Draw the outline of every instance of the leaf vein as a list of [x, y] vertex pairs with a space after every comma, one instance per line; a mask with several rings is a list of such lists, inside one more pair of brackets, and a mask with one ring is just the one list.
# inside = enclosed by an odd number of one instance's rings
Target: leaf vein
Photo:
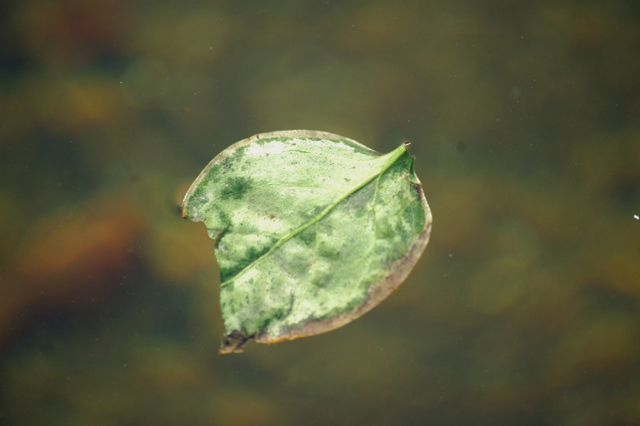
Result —
[[286, 235], [276, 242], [272, 248], [249, 264], [242, 270], [233, 277], [226, 281], [221, 283], [221, 287], [228, 286], [248, 270], [256, 265], [261, 261], [269, 256], [285, 243], [289, 240], [302, 232], [310, 226], [317, 223], [338, 205], [357, 191], [362, 188], [375, 179], [383, 175], [403, 154], [407, 152], [403, 145], [390, 154], [388, 159], [381, 167], [379, 172], [371, 176], [364, 179], [356, 185], [346, 191], [338, 198], [315, 217], [308, 222]]

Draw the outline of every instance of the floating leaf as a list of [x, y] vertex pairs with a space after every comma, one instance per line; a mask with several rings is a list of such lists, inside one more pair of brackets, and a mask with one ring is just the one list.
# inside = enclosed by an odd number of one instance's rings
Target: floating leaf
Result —
[[413, 170], [413, 159], [404, 144], [384, 156], [350, 139], [326, 132], [295, 130], [259, 134], [230, 146], [212, 160], [193, 183], [183, 200], [183, 217], [205, 223], [211, 238], [216, 240], [215, 251], [221, 274], [221, 309], [226, 331], [220, 353], [239, 352], [246, 341], [252, 338], [261, 343], [272, 343], [322, 333], [345, 325], [377, 305], [402, 283], [426, 248], [431, 228], [431, 214], [419, 181]]

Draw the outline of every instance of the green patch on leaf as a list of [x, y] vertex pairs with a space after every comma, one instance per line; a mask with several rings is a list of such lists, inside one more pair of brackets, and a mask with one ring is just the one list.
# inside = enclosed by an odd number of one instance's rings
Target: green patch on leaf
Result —
[[273, 343], [322, 333], [345, 325], [377, 305], [404, 281], [426, 247], [430, 234], [432, 218], [420, 182], [413, 169], [413, 159], [404, 145], [384, 156], [353, 140], [326, 132], [295, 130], [259, 134], [230, 146], [213, 159], [193, 183], [183, 200], [183, 217], [205, 223], [211, 238], [216, 240], [215, 251], [221, 273], [221, 309], [226, 331], [220, 353], [239, 352], [247, 341], [253, 339], [261, 343]]

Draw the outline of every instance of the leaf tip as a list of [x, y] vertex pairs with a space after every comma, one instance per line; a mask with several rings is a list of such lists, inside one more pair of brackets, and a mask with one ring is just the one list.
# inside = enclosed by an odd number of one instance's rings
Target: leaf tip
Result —
[[222, 342], [219, 352], [220, 354], [237, 353], [242, 353], [245, 345], [249, 340], [252, 336], [246, 337], [241, 331], [237, 330], [233, 330], [232, 332], [224, 336]]

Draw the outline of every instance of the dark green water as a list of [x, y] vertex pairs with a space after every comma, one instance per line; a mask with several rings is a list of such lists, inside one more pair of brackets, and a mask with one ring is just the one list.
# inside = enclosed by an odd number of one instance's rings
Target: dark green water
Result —
[[[0, 5], [0, 160], [0, 423], [10, 425], [425, 425], [640, 425], [640, 219], [640, 120], [640, 12], [633, 2], [355, 1], [238, 2], [234, 1], [28, 1]], [[211, 242], [202, 226], [181, 219], [175, 201], [213, 156], [232, 143], [256, 133], [287, 129], [317, 129], [345, 135], [384, 153], [409, 140], [434, 218], [432, 238], [422, 259], [402, 288], [369, 314], [332, 333], [271, 346], [250, 344], [242, 355], [217, 355], [222, 328], [218, 302], [219, 280]]]

